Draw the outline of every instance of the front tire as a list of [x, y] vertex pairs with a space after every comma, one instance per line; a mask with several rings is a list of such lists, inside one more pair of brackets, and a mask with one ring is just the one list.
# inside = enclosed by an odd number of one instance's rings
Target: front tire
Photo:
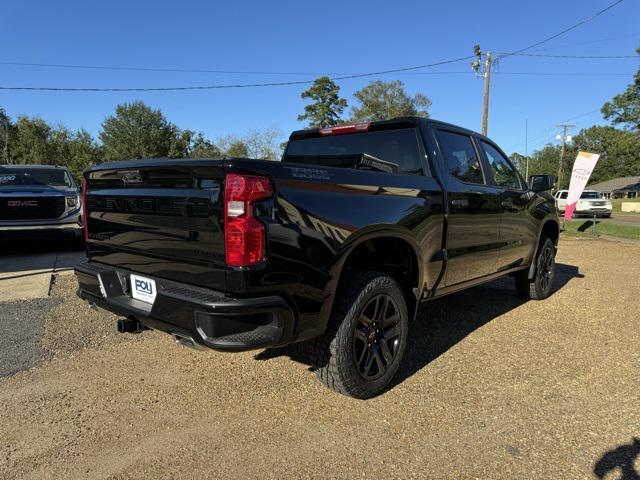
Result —
[[516, 289], [520, 297], [524, 299], [542, 300], [547, 298], [551, 294], [555, 275], [555, 247], [551, 239], [544, 237], [540, 240], [540, 245], [534, 259], [535, 265], [535, 271], [533, 280], [528, 278], [528, 271], [524, 271], [517, 275], [515, 279]]
[[370, 398], [379, 394], [386, 388], [396, 374], [404, 354], [408, 331], [408, 315], [404, 295], [396, 281], [383, 273], [363, 271], [352, 271], [341, 283], [341, 293], [336, 300], [326, 333], [311, 342], [311, 356], [316, 373], [322, 383], [339, 393], [361, 399]]

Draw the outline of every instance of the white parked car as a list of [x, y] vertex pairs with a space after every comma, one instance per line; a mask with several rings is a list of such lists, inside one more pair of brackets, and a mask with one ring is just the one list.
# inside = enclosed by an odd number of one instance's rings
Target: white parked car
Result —
[[[587, 216], [591, 217], [595, 216], [604, 217], [610, 217], [612, 212], [612, 205], [610, 200], [603, 198], [599, 192], [590, 190], [585, 190], [581, 195], [580, 199], [578, 200], [574, 214], [576, 216]], [[565, 210], [568, 194], [568, 190], [560, 190], [555, 193], [555, 200], [558, 211], [562, 214]]]

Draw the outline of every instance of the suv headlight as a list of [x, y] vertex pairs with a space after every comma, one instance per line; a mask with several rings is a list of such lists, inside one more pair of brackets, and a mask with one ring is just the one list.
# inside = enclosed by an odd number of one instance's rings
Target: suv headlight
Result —
[[71, 209], [77, 208], [80, 204], [80, 200], [78, 196], [67, 196], [66, 199], [66, 206]]

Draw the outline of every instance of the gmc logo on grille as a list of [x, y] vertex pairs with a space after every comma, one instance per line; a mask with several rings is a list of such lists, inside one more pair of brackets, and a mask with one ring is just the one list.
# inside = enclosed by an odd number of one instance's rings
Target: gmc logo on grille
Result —
[[38, 201], [36, 200], [9, 200], [11, 201], [7, 201], [7, 206], [10, 207], [37, 207], [38, 205]]

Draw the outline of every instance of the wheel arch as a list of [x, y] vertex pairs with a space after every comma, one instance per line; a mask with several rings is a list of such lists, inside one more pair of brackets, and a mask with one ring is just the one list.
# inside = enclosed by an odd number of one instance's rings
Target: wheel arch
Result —
[[542, 222], [538, 233], [537, 240], [528, 273], [528, 278], [533, 280], [535, 273], [535, 260], [542, 238], [550, 238], [557, 250], [559, 238], [560, 229], [558, 219], [549, 217]]
[[326, 287], [327, 300], [323, 306], [321, 314], [324, 320], [328, 320], [334, 305], [336, 293], [346, 272], [353, 269], [380, 271], [389, 275], [399, 284], [404, 294], [411, 322], [415, 315], [424, 283], [424, 269], [420, 254], [420, 249], [416, 240], [409, 234], [403, 231], [388, 229], [379, 229], [363, 232], [344, 245], [331, 271], [331, 278]]

